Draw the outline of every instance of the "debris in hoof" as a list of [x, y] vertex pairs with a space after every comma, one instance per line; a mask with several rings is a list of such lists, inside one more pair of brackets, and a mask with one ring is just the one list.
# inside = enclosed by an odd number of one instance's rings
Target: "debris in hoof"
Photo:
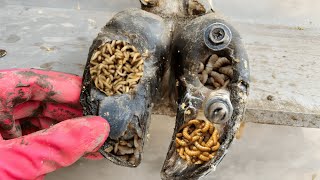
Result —
[[7, 53], [6, 50], [2, 49], [0, 49], [0, 58], [1, 58], [5, 56], [6, 56]]
[[275, 99], [275, 97], [271, 95], [268, 95], [267, 98], [267, 100], [272, 101], [276, 100]]

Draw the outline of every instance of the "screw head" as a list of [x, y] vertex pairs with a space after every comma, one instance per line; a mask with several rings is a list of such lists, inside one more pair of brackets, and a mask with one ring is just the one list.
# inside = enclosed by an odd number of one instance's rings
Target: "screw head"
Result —
[[230, 92], [226, 90], [222, 89], [218, 90], [218, 91], [210, 93], [210, 95], [206, 97], [206, 98], [203, 105], [205, 117], [209, 120], [215, 123], [220, 124], [226, 123], [231, 117], [233, 113], [233, 108], [232, 104], [230, 100]]
[[216, 103], [210, 104], [206, 110], [207, 110], [207, 118], [211, 120], [216, 123], [222, 123], [226, 122], [230, 112], [229, 111], [227, 105], [222, 102], [218, 102]]
[[209, 36], [210, 40], [214, 43], [217, 44], [223, 43], [227, 38], [226, 39], [226, 35], [225, 31], [222, 28], [218, 27], [214, 28], [213, 28], [210, 33]]
[[204, 35], [204, 40], [207, 47], [211, 49], [216, 51], [224, 49], [230, 44], [232, 37], [232, 33], [231, 31], [225, 24], [221, 23], [214, 23], [207, 27], [207, 28]]

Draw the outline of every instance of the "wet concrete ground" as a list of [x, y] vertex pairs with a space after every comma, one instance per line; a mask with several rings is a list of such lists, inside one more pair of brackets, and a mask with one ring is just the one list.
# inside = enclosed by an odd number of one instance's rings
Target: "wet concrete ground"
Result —
[[[8, 52], [7, 56], [0, 59], [0, 68], [30, 67], [68, 72], [81, 75], [89, 46], [101, 27], [119, 10], [129, 7], [139, 7], [138, 1], [132, 0], [93, 0], [89, 1], [79, 0], [60, 0], [44, 1], [30, 0], [26, 1], [18, 0], [0, 0], [0, 48], [5, 48]], [[212, 173], [204, 179], [233, 180], [320, 180], [320, 129], [295, 128], [280, 126], [265, 125], [248, 123], [245, 129], [243, 138], [236, 141], [215, 173]], [[144, 158], [142, 163], [139, 167], [134, 169], [120, 167], [112, 164], [106, 160], [98, 161], [81, 160], [70, 167], [62, 169], [48, 175], [47, 180], [133, 180], [161, 179], [159, 173], [163, 162], [174, 125], [174, 119], [163, 116], [153, 116], [150, 133], [150, 138], [145, 148]], [[251, 0], [237, 1], [228, 0], [224, 1], [215, 1], [218, 11], [223, 12], [227, 18], [234, 22], [245, 22], [245, 24], [273, 24], [274, 30], [267, 29], [271, 37], [274, 31], [281, 26], [300, 27], [318, 29], [320, 25], [320, 14], [317, 8], [320, 3], [312, 0], [286, 0], [282, 1], [268, 0], [255, 1]], [[316, 37], [314, 41], [310, 39], [304, 43], [314, 43], [319, 36], [318, 31], [310, 31], [316, 35], [303, 33], [298, 37], [302, 41], [304, 35]], [[312, 99], [320, 99], [314, 91], [307, 91], [300, 96]], [[258, 36], [244, 36], [244, 42], [257, 41]], [[263, 43], [278, 44], [277, 39], [267, 40], [254, 47], [263, 47]], [[315, 59], [320, 57], [316, 54], [318, 46], [314, 46], [314, 51], [308, 51]], [[240, 25], [242, 32], [247, 30], [245, 26]], [[287, 53], [297, 56], [294, 51]], [[281, 32], [284, 38], [287, 36], [285, 32]], [[320, 105], [315, 100], [316, 108]], [[252, 62], [260, 62], [258, 58]], [[253, 34], [255, 29], [250, 29]], [[253, 71], [257, 73], [264, 71]], [[315, 96], [307, 96], [311, 94]]]

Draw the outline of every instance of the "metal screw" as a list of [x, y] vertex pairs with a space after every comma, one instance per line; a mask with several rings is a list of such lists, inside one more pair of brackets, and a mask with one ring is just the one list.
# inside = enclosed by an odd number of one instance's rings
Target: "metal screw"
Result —
[[222, 23], [217, 23], [214, 23], [207, 27], [207, 28], [204, 35], [204, 39], [206, 46], [213, 50], [221, 50], [225, 48], [230, 44], [232, 37], [232, 33], [228, 26]]
[[220, 124], [227, 122], [231, 117], [233, 112], [233, 107], [230, 100], [230, 93], [226, 90], [222, 89], [218, 90], [218, 91], [210, 93], [210, 95], [206, 97], [206, 98], [204, 102], [204, 113], [206, 118], [211, 121], [215, 123]]
[[213, 103], [206, 109], [208, 112], [208, 118], [213, 121], [217, 123], [223, 123], [228, 119], [226, 119], [229, 115], [228, 116], [229, 112], [228, 109], [224, 103]]
[[226, 36], [227, 36], [225, 32], [222, 28], [218, 27], [217, 28], [213, 28], [210, 33], [209, 36], [210, 40], [214, 43], [219, 44], [224, 42], [227, 38]]

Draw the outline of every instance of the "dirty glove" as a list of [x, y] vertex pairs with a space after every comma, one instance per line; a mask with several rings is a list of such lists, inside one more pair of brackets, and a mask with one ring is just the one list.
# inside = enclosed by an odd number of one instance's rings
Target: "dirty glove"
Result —
[[16, 69], [12, 70], [0, 71], [0, 174], [0, 180], [26, 180], [43, 179], [45, 174], [53, 171], [59, 168], [68, 166], [74, 163], [81, 157], [91, 152], [96, 152], [106, 139], [109, 133], [109, 125], [103, 118], [94, 116], [82, 117], [82, 111], [79, 101], [79, 97], [81, 89], [81, 78], [77, 76], [63, 73], [37, 70], [31, 69]]

